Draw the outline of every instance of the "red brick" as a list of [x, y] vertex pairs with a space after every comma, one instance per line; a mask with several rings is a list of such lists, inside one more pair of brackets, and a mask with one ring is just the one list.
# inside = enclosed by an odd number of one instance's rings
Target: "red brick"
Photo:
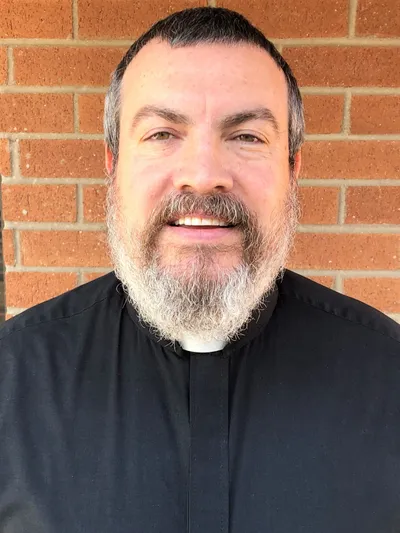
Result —
[[350, 187], [347, 189], [346, 202], [346, 223], [377, 224], [400, 224], [400, 187], [381, 187], [375, 186], [373, 187]]
[[153, 0], [150, 2], [143, 2], [139, 0], [97, 0], [94, 2], [91, 0], [79, 0], [79, 38], [115, 38], [134, 39], [149, 28], [157, 20], [182, 9], [199, 6], [203, 6], [207, 5], [206, 0], [170, 0], [166, 2], [163, 0]]
[[57, 86], [64, 85], [68, 86], [75, 85], [108, 86], [111, 73], [116, 67], [126, 50], [122, 48], [92, 47], [39, 47], [15, 48], [14, 53], [15, 81], [19, 85], [40, 85]]
[[0, 94], [0, 131], [11, 132], [57, 132], [64, 133], [73, 132], [74, 127], [73, 120], [73, 96], [66, 94]]
[[8, 176], [11, 174], [10, 163], [10, 152], [9, 141], [6, 139], [0, 139], [0, 174], [4, 176]]
[[356, 24], [356, 35], [361, 36], [390, 37], [399, 37], [400, 33], [400, 28], [399, 5], [397, 0], [358, 0]]
[[342, 128], [343, 115], [344, 97], [343, 95], [315, 95], [307, 94], [303, 96], [306, 127], [306, 132], [309, 134], [314, 134], [337, 133], [341, 132]]
[[104, 222], [105, 218], [106, 187], [99, 185], [92, 186], [88, 186], [83, 188], [84, 216], [84, 220], [88, 222]]
[[335, 288], [334, 287], [335, 278], [331, 276], [306, 276], [310, 279], [314, 281], [331, 289]]
[[21, 164], [21, 175], [28, 177], [35, 177], [52, 178], [56, 177], [87, 178], [95, 178], [104, 177], [104, 149], [102, 141], [88, 140], [20, 140]]
[[398, 235], [376, 234], [357, 234], [297, 233], [295, 247], [290, 260], [290, 268], [301, 269], [337, 269], [394, 270], [400, 268], [400, 257], [398, 251]]
[[290, 0], [220, 0], [217, 5], [238, 11], [248, 18], [270, 38], [336, 37], [347, 36], [347, 22], [348, 2], [344, 0], [298, 0], [294, 2]]
[[80, 131], [84, 133], [103, 133], [103, 124], [104, 102], [105, 94], [85, 94], [83, 95], [79, 95], [78, 99], [79, 111], [79, 117]]
[[370, 305], [386, 313], [395, 313], [400, 312], [400, 278], [349, 278], [344, 280], [344, 288], [345, 294], [365, 302]]
[[391, 179], [397, 179], [400, 172], [400, 160], [399, 155], [400, 141], [335, 141], [331, 142], [321, 141], [314, 141], [305, 143], [303, 150], [303, 167], [301, 173], [302, 178], [345, 178], [378, 179], [382, 178]]
[[5, 321], [6, 321], [14, 317], [15, 316], [17, 315], [10, 313], [6, 313], [5, 317]]
[[400, 97], [395, 95], [353, 95], [351, 106], [351, 132], [355, 134], [400, 134]]
[[72, 289], [77, 286], [77, 273], [54, 273], [32, 272], [7, 272], [5, 277], [6, 289], [6, 303], [7, 307], [27, 308], [52, 298]]
[[301, 224], [336, 224], [338, 220], [338, 212], [339, 194], [340, 190], [337, 188], [325, 187], [300, 187], [299, 194], [302, 209]]
[[38, 185], [3, 185], [2, 190], [2, 195], [3, 219], [9, 221], [38, 222], [72, 222], [76, 221], [76, 186], [72, 185]]
[[14, 230], [6, 230], [2, 229], [2, 245], [4, 264], [8, 266], [15, 266], [15, 260], [14, 237]]
[[105, 272], [85, 272], [82, 277], [83, 281], [83, 283], [87, 283], [105, 275]]
[[8, 71], [7, 64], [7, 49], [4, 47], [0, 47], [0, 84], [2, 84], [6, 83], [7, 77], [7, 69]]
[[293, 70], [300, 86], [339, 86], [372, 86], [397, 87], [400, 83], [400, 70], [398, 66], [399, 47], [375, 47], [317, 46], [310, 47], [304, 46], [302, 47], [284, 47], [283, 55]]
[[105, 234], [101, 232], [79, 231], [23, 231], [20, 236], [21, 246], [21, 254], [22, 264], [27, 266], [94, 267], [106, 267], [110, 266], [107, 250], [106, 239]]
[[70, 0], [0, 0], [0, 11], [2, 15], [0, 18], [0, 34], [2, 38], [68, 38], [72, 37], [72, 8]]

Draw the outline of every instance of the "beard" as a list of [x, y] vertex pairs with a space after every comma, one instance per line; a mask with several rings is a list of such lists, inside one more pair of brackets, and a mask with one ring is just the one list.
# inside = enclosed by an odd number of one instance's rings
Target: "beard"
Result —
[[[267, 305], [268, 298], [284, 268], [294, 238], [299, 216], [298, 187], [294, 179], [283, 203], [270, 215], [266, 230], [261, 228], [255, 215], [237, 198], [227, 193], [201, 196], [191, 193], [171, 194], [160, 203], [151, 215], [145, 229], [132, 231], [123, 215], [116, 178], [109, 178], [107, 197], [107, 220], [108, 240], [115, 273], [123, 285], [128, 300], [135, 308], [141, 321], [147, 325], [157, 338], [176, 342], [186, 338], [194, 338], [200, 342], [224, 341], [229, 342], [241, 337], [255, 312], [260, 311]], [[160, 244], [160, 234], [169, 222], [196, 212], [202, 212], [204, 217], [222, 219], [235, 226], [234, 231], [239, 231], [241, 237], [235, 245], [207, 244], [173, 245], [173, 261], [165, 262], [166, 247]], [[239, 256], [236, 266], [222, 267], [217, 262], [222, 253]], [[170, 258], [171, 245], [168, 249]]]

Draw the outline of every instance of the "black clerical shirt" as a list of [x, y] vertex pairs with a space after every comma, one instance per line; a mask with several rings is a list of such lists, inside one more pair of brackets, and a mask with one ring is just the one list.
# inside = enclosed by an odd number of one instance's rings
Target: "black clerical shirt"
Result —
[[138, 318], [112, 273], [30, 310], [4, 324], [0, 332], [0, 532], [5, 533], [396, 533], [400, 531], [400, 327], [372, 308], [323, 287], [287, 270], [261, 313], [256, 315], [242, 338], [213, 353], [195, 353], [158, 340]]

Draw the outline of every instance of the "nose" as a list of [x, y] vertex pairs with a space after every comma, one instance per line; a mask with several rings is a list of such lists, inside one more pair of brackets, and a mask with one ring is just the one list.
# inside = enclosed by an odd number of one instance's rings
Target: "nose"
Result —
[[230, 172], [227, 164], [224, 164], [222, 150], [219, 146], [217, 141], [193, 141], [188, 142], [181, 154], [180, 163], [174, 174], [173, 181], [174, 187], [181, 192], [191, 192], [199, 194], [208, 194], [218, 192], [230, 192], [233, 186], [233, 178]]

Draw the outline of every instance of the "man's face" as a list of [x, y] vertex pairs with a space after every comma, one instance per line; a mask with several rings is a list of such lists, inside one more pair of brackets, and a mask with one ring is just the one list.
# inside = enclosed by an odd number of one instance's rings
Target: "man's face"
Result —
[[[299, 170], [299, 156], [292, 176], [289, 167], [287, 90], [284, 75], [265, 51], [248, 45], [199, 44], [195, 46], [175, 48], [166, 43], [154, 41], [146, 45], [131, 62], [123, 78], [121, 102], [119, 153], [112, 190], [112, 202], [118, 215], [119, 237], [125, 252], [139, 269], [156, 268], [159, 274], [187, 285], [196, 280], [202, 284], [223, 283], [245, 266], [256, 276], [263, 268], [262, 261], [269, 261], [272, 231], [276, 248], [287, 211], [288, 200]], [[112, 163], [111, 154], [106, 151], [107, 168], [111, 173]]]

